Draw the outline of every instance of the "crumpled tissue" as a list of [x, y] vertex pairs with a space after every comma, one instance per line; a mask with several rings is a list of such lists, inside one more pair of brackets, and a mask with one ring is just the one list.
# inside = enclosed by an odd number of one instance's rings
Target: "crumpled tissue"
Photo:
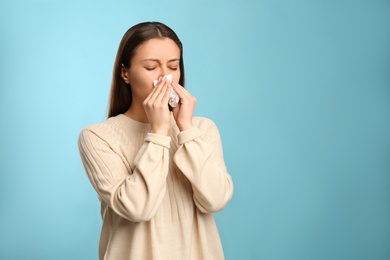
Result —
[[[179, 103], [179, 97], [177, 93], [172, 89], [171, 89], [169, 102], [168, 102], [171, 107], [177, 107]], [[165, 77], [171, 84], [172, 80], [172, 74], [168, 74], [163, 77], [161, 77], [153, 82], [154, 87], [156, 86], [159, 81]]]

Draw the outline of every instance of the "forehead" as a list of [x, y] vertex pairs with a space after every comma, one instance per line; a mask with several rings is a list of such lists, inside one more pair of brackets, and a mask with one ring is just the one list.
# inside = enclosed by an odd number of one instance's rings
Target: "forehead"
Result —
[[134, 59], [146, 59], [150, 58], [159, 59], [165, 59], [180, 58], [180, 50], [178, 46], [172, 39], [168, 38], [155, 38], [146, 41], [139, 46], [136, 50], [134, 54]]

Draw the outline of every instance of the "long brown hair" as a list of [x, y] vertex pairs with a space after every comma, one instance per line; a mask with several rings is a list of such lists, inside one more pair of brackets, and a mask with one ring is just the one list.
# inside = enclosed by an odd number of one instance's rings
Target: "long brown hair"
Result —
[[114, 65], [109, 102], [108, 118], [121, 114], [127, 111], [131, 105], [132, 97], [131, 89], [129, 84], [125, 83], [121, 75], [122, 65], [126, 68], [130, 68], [131, 60], [134, 55], [136, 48], [146, 41], [155, 38], [170, 38], [177, 44], [180, 50], [180, 63], [179, 65], [181, 73], [179, 84], [184, 87], [184, 73], [183, 50], [182, 44], [175, 32], [167, 26], [159, 22], [144, 22], [136, 25], [127, 30], [122, 39], [119, 46]]

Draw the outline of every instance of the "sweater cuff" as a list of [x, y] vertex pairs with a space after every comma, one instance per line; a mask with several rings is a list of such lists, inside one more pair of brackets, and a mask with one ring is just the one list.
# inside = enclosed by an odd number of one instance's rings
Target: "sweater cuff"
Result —
[[194, 127], [194, 128], [189, 129], [181, 132], [178, 134], [178, 141], [179, 145], [181, 145], [188, 142], [193, 140], [196, 138], [200, 137], [203, 133], [199, 128]]
[[151, 142], [155, 144], [163, 146], [167, 148], [170, 148], [170, 145], [171, 137], [157, 134], [151, 133], [147, 133], [146, 138], [145, 136], [145, 141], [147, 142]]

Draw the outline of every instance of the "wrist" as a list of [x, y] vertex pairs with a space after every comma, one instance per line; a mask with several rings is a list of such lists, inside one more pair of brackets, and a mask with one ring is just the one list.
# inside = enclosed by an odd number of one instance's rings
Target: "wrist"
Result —
[[185, 124], [183, 125], [178, 125], [179, 130], [181, 131], [185, 131], [194, 127], [193, 126], [192, 124]]
[[150, 133], [164, 135], [168, 135], [169, 127], [170, 126], [166, 127], [154, 127], [152, 126], [150, 130]]

